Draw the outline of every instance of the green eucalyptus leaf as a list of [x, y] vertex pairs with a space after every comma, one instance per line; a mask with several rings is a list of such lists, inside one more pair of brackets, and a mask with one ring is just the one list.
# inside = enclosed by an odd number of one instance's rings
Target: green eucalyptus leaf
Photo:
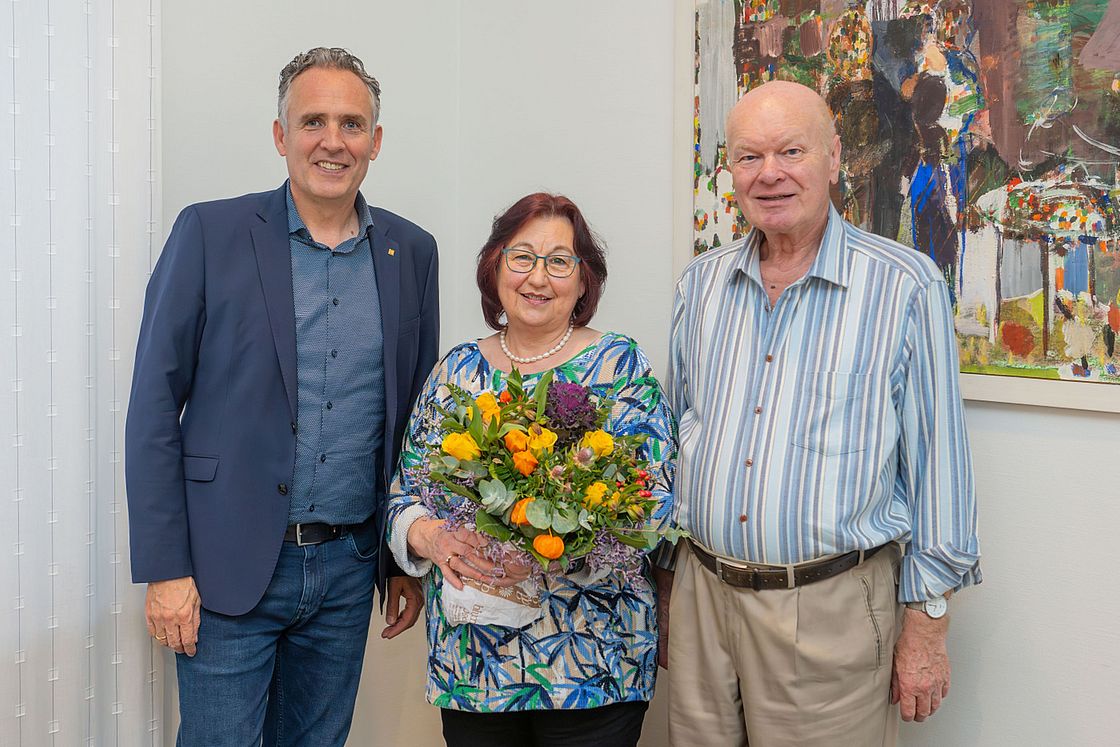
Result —
[[526, 507], [526, 517], [530, 524], [540, 530], [546, 530], [551, 527], [554, 513], [553, 508], [547, 501], [541, 500], [534, 500]]
[[507, 489], [505, 485], [499, 480], [483, 480], [478, 483], [478, 488], [482, 506], [491, 514], [503, 514], [515, 501], [516, 495]]
[[681, 539], [689, 537], [690, 535], [688, 531], [675, 527], [672, 527], [662, 530], [660, 534], [661, 538], [673, 544], [675, 544]]
[[487, 466], [477, 461], [471, 461], [462, 463], [461, 467], [473, 476], [477, 478], [486, 477], [489, 473]]
[[579, 515], [574, 507], [567, 504], [560, 504], [552, 517], [551, 525], [554, 531], [559, 534], [565, 534], [576, 531], [579, 526]]

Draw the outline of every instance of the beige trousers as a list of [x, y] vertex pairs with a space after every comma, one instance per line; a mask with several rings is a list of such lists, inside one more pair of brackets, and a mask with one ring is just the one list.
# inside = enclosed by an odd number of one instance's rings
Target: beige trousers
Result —
[[792, 589], [755, 591], [726, 585], [697, 561], [685, 542], [679, 552], [670, 605], [669, 686], [669, 734], [672, 747], [890, 747], [896, 743], [899, 710], [889, 703], [893, 650], [900, 627], [903, 607], [897, 603], [896, 585], [899, 556], [897, 545], [884, 549], [862, 565], [823, 581]]

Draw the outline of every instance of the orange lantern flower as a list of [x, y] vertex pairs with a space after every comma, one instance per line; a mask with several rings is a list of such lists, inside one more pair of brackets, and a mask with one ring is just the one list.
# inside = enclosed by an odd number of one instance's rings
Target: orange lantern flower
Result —
[[554, 560], [558, 558], [563, 554], [565, 547], [563, 539], [550, 533], [539, 535], [533, 539], [533, 546], [537, 553], [549, 560]]

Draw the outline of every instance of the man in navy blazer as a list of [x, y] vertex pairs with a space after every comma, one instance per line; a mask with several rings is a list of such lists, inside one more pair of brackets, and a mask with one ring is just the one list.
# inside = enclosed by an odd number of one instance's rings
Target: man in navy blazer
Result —
[[178, 217], [148, 285], [126, 428], [126, 463], [133, 581], [148, 584], [146, 612], [150, 635], [177, 653], [182, 744], [343, 744], [349, 731], [376, 586], [389, 603], [383, 637], [391, 638], [414, 624], [423, 601], [416, 581], [400, 574], [383, 546], [385, 498], [406, 422], [418, 392], [435, 361], [438, 347], [438, 275], [434, 237], [401, 217], [367, 205], [358, 188], [380, 148], [379, 85], [346, 50], [317, 48], [296, 57], [281, 73], [275, 145], [287, 162], [289, 180], [277, 190], [187, 207]]

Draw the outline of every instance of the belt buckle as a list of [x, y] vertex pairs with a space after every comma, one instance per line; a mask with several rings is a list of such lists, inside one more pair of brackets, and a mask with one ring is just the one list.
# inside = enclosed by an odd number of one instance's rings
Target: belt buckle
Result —
[[305, 543], [302, 538], [302, 532], [303, 524], [299, 523], [295, 525], [296, 535], [296, 544], [300, 547], [312, 544], [311, 542]]
[[750, 577], [749, 588], [758, 591], [762, 591], [762, 577], [758, 568], [752, 566], [744, 567], [737, 567], [727, 564], [718, 556], [714, 556], [716, 567], [716, 576], [724, 583], [731, 583], [727, 578], [725, 572], [725, 568], [731, 568], [742, 573], [749, 573]]

